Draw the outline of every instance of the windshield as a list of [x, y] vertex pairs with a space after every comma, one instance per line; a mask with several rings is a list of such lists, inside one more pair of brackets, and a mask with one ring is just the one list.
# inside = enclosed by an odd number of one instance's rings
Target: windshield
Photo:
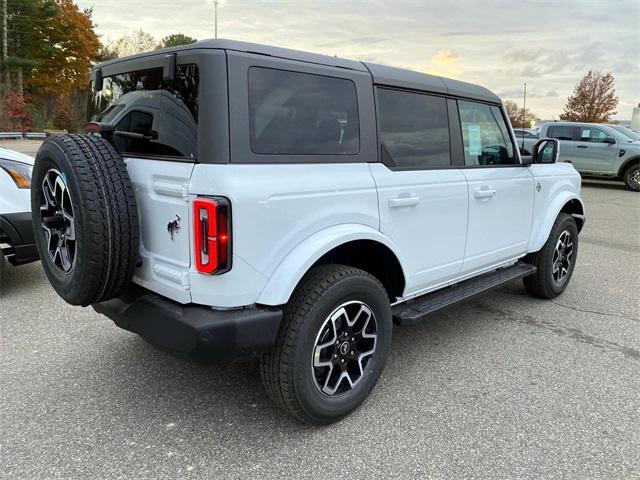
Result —
[[609, 126], [630, 139], [631, 140], [640, 140], [640, 133], [636, 132], [635, 131], [621, 125], [609, 125]]

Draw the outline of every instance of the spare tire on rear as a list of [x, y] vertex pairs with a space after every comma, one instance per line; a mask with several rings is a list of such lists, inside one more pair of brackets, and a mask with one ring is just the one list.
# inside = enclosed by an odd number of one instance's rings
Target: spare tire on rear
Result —
[[70, 304], [84, 306], [118, 296], [128, 287], [136, 265], [139, 245], [139, 228], [137, 208], [132, 184], [121, 156], [110, 143], [100, 137], [70, 134], [50, 137], [42, 144], [37, 154], [32, 176], [31, 197], [33, 221], [36, 245], [47, 277], [58, 294]]

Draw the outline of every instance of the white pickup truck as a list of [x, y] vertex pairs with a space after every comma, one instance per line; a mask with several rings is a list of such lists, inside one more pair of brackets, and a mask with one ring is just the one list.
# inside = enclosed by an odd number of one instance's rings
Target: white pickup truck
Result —
[[51, 284], [69, 304], [91, 306], [123, 328], [136, 333], [169, 352], [201, 361], [257, 353], [265, 390], [278, 405], [302, 421], [317, 424], [335, 422], [361, 405], [382, 373], [391, 343], [392, 324], [413, 325], [434, 311], [521, 277], [528, 293], [551, 299], [566, 289], [577, 261], [578, 235], [585, 221], [579, 175], [569, 163], [557, 163], [558, 140], [540, 140], [529, 163], [522, 161], [500, 99], [484, 87], [380, 65], [232, 41], [213, 40], [102, 63], [93, 69], [88, 134], [48, 138], [38, 153], [33, 174], [32, 205], [38, 249]]

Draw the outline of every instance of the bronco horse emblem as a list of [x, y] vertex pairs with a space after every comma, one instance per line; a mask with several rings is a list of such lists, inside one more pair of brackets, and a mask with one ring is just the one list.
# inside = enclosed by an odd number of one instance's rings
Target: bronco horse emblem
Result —
[[174, 220], [168, 223], [167, 227], [167, 231], [169, 232], [171, 240], [175, 242], [175, 237], [180, 230], [181, 229], [180, 224], [180, 220], [181, 220], [180, 216], [176, 215], [176, 220]]

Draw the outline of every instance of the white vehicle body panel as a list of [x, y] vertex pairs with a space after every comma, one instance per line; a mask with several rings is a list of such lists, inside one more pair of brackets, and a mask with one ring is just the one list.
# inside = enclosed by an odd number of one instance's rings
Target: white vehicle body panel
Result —
[[532, 220], [534, 197], [534, 186], [533, 177], [528, 168], [516, 166], [504, 168], [471, 168], [463, 170], [468, 182], [469, 210], [469, 223], [467, 237], [467, 246], [461, 274], [463, 275], [487, 268], [513, 258], [517, 258], [526, 254]]
[[[367, 164], [305, 164], [255, 165], [251, 164], [195, 165], [188, 192], [193, 195], [222, 196], [231, 200], [232, 218], [233, 265], [231, 270], [223, 275], [206, 277], [191, 269], [193, 286], [192, 295], [194, 302], [227, 306], [247, 305], [256, 302], [261, 291], [281, 263], [302, 243], [317, 233], [342, 224], [360, 225], [376, 231], [379, 225], [376, 188]], [[222, 283], [232, 282], [236, 277], [242, 288], [238, 291], [220, 287]], [[284, 290], [292, 290], [291, 285], [297, 283], [293, 269], [288, 285], [283, 285]], [[238, 270], [238, 264], [243, 265], [243, 273]]]
[[370, 165], [378, 189], [380, 216], [380, 229], [398, 248], [410, 260], [405, 270], [406, 287], [405, 291], [408, 295], [432, 285], [441, 283], [457, 277], [462, 267], [466, 241], [468, 209], [467, 183], [464, 175], [460, 169], [396, 171], [391, 170], [381, 163]]
[[[125, 160], [128, 172], [133, 184], [137, 202], [140, 225], [140, 251], [141, 265], [135, 271], [134, 282], [148, 289], [179, 302], [186, 303], [191, 301], [188, 270], [191, 262], [190, 257], [191, 246], [190, 221], [191, 203], [188, 193], [188, 185], [194, 165], [189, 163], [143, 159], [127, 157]], [[168, 224], [178, 221], [178, 228], [174, 228], [172, 235]]]
[[[6, 214], [26, 212], [31, 211], [30, 194], [30, 189], [19, 189], [13, 180], [6, 171], [0, 168], [0, 214]], [[0, 147], [0, 158], [17, 161], [31, 165], [34, 165], [34, 158], [2, 147]]]
[[557, 216], [565, 204], [572, 200], [577, 200], [582, 206], [582, 211], [586, 213], [583, 203], [580, 198], [581, 178], [572, 165], [567, 163], [558, 163], [554, 164], [534, 164], [529, 167], [536, 184], [535, 202], [531, 232], [527, 248], [528, 253], [540, 250], [546, 241]]
[[[580, 177], [570, 164], [533, 165], [529, 167], [452, 169], [403, 172], [392, 171], [382, 164], [201, 165], [127, 158], [128, 169], [135, 186], [142, 227], [140, 255], [143, 263], [134, 276], [134, 282], [181, 303], [191, 302], [219, 308], [235, 308], [254, 304], [279, 305], [286, 303], [301, 278], [318, 259], [335, 247], [354, 240], [373, 240], [386, 246], [396, 255], [405, 276], [405, 289], [400, 302], [514, 262], [519, 258], [542, 247], [558, 213], [568, 200], [579, 199]], [[231, 200], [233, 254], [231, 270], [223, 275], [202, 275], [194, 269], [192, 246], [192, 203], [196, 196], [222, 196]], [[419, 197], [416, 204], [390, 207], [389, 199]], [[166, 226], [180, 215], [180, 227], [172, 240]], [[490, 197], [476, 198], [475, 191], [496, 190]]]

